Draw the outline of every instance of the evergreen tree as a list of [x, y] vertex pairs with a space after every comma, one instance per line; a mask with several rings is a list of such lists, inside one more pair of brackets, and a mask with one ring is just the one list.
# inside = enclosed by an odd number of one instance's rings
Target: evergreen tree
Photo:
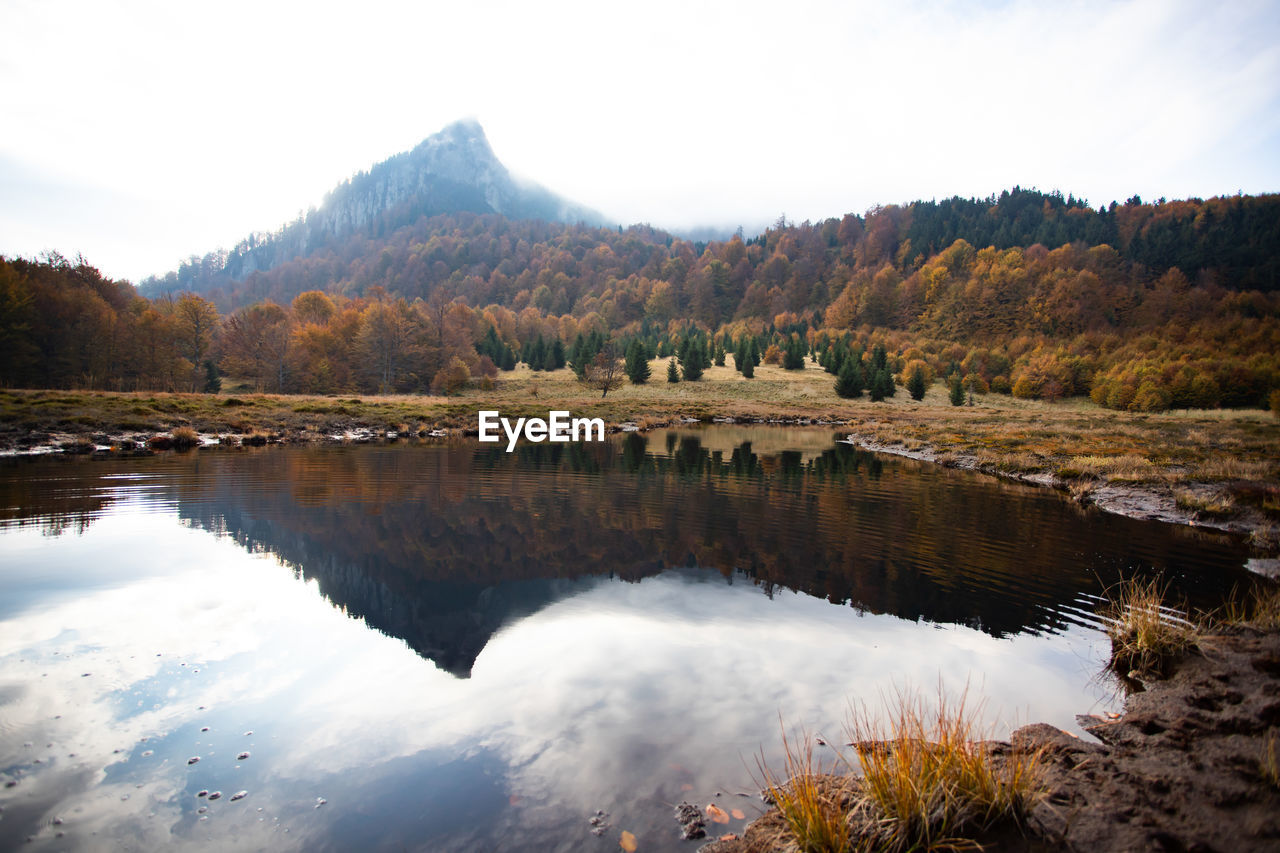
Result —
[[703, 353], [700, 345], [696, 341], [685, 347], [680, 357], [680, 364], [682, 372], [682, 376], [685, 381], [698, 381], [701, 377], [704, 369], [703, 360]]
[[872, 371], [877, 372], [887, 367], [887, 354], [883, 344], [877, 343], [872, 351], [871, 366]]
[[651, 376], [651, 372], [648, 362], [646, 348], [638, 338], [633, 340], [627, 349], [625, 365], [625, 371], [632, 384], [638, 385], [646, 383]]
[[585, 337], [580, 332], [576, 337], [569, 354], [569, 364], [577, 377], [581, 379], [585, 376], [585, 372], [595, 354], [588, 352], [589, 346]]
[[845, 359], [839, 371], [834, 385], [836, 393], [843, 398], [857, 398], [863, 395], [863, 377], [861, 367], [851, 359]]
[[917, 365], [912, 371], [906, 384], [912, 399], [919, 401], [923, 399], [927, 389], [925, 375], [922, 367]]
[[804, 341], [797, 335], [792, 334], [786, 342], [783, 360], [783, 367], [787, 370], [804, 370], [804, 361], [806, 350]]
[[535, 341], [524, 350], [524, 360], [529, 367], [535, 371], [540, 371], [543, 369], [545, 357], [545, 346], [541, 334], [539, 334]]
[[755, 362], [748, 356], [744, 361], [742, 367], [742, 374], [745, 378], [749, 379], [754, 377], [754, 368]]
[[210, 393], [215, 394], [220, 393], [222, 381], [219, 371], [215, 363], [211, 360], [204, 361], [205, 375], [205, 379], [203, 389], [204, 393]]
[[680, 375], [676, 366], [676, 362], [674, 358], [669, 358], [668, 362], [667, 377], [667, 381], [670, 383], [678, 383], [680, 380]]
[[962, 381], [959, 372], [956, 372], [951, 375], [949, 382], [949, 399], [952, 406], [962, 406], [965, 401], [965, 395]]
[[567, 362], [565, 348], [562, 340], [557, 337], [554, 342], [549, 352], [549, 356], [546, 361], [549, 370], [557, 370], [565, 367]]
[[896, 384], [892, 373], [887, 366], [879, 370], [879, 379], [881, 386], [881, 391], [884, 398], [888, 399], [894, 397], [896, 393]]
[[736, 341], [734, 356], [735, 360], [735, 367], [739, 372], [743, 372], [745, 363], [748, 359], [748, 353], [747, 336], [745, 334]]
[[759, 346], [754, 336], [750, 338], [747, 354], [747, 358], [752, 364], [753, 368], [761, 363], [762, 358]]
[[726, 350], [721, 340], [717, 338], [713, 352], [714, 364], [717, 366], [725, 366]]

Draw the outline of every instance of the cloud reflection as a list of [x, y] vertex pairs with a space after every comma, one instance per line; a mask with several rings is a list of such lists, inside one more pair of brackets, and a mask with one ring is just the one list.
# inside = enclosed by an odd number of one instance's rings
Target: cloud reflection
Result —
[[[867, 615], [808, 596], [779, 590], [771, 599], [750, 583], [727, 583], [719, 573], [682, 569], [635, 582], [595, 583], [501, 630], [480, 653], [469, 680], [458, 679], [334, 607], [289, 567], [163, 516], [139, 516], [113, 511], [81, 536], [42, 540], [39, 560], [50, 566], [85, 565], [98, 580], [82, 590], [69, 572], [45, 577], [49, 592], [0, 624], [0, 767], [18, 786], [0, 791], [5, 810], [0, 837], [5, 846], [35, 834], [37, 845], [92, 849], [113, 838], [155, 848], [224, 846], [323, 849], [360, 844], [463, 849], [510, 838], [540, 849], [573, 848], [589, 839], [585, 817], [599, 808], [658, 850], [675, 832], [665, 803], [755, 789], [750, 774], [757, 752], [776, 762], [779, 720], [837, 738], [848, 701], [875, 702], [895, 685], [964, 689], [987, 698], [986, 714], [1003, 735], [1014, 722], [1045, 720], [1067, 727], [1102, 698], [1090, 679], [1098, 663], [1098, 634], [1082, 628], [1052, 636], [997, 639], [981, 631]], [[31, 575], [31, 552], [5, 533], [0, 579]], [[216, 804], [194, 796], [201, 788], [225, 792]], [[227, 798], [241, 788], [251, 795], [237, 804]]]

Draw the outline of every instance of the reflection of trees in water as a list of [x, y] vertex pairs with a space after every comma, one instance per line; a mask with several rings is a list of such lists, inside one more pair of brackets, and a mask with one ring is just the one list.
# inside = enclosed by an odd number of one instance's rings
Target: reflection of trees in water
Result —
[[[207, 529], [224, 531], [248, 548], [271, 550], [318, 580], [326, 596], [461, 672], [504, 617], [536, 607], [576, 586], [546, 584], [599, 574], [635, 581], [672, 566], [696, 564], [731, 576], [738, 569], [771, 594], [778, 586], [905, 618], [969, 625], [999, 635], [1028, 630], [1055, 630], [1067, 623], [1072, 603], [1136, 566], [1163, 567], [1194, 597], [1211, 601], [1240, 578], [1243, 549], [1220, 538], [1198, 541], [1179, 528], [1086, 513], [1046, 491], [900, 460], [887, 461], [842, 443], [818, 453], [757, 453], [749, 441], [710, 451], [697, 433], [671, 431], [658, 442], [634, 432], [613, 443], [522, 444], [510, 455], [502, 447], [404, 445], [200, 453], [186, 459], [133, 460], [130, 470], [159, 472], [157, 499], [177, 499], [182, 516]], [[41, 490], [5, 481], [5, 492], [26, 491], [8, 504], [38, 515]], [[485, 610], [482, 592], [520, 582], [528, 588], [500, 607]], [[444, 648], [443, 634], [472, 637], [461, 653]], [[93, 483], [72, 490], [81, 496], [110, 494], [108, 486]], [[94, 468], [78, 467], [77, 475], [92, 481]]]

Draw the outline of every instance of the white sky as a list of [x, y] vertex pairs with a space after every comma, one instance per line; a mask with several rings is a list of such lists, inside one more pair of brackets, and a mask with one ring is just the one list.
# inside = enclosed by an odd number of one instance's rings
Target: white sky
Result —
[[46, 249], [83, 254], [108, 275], [136, 279], [173, 268], [183, 257], [233, 245], [252, 230], [274, 230], [351, 174], [406, 149], [457, 118], [476, 117], [507, 168], [625, 224], [746, 226], [748, 233], [778, 217], [814, 220], [915, 198], [985, 195], [1019, 184], [1083, 196], [1096, 206], [1137, 193], [1146, 199], [1280, 191], [1280, 3], [1240, 0], [938, 3], [908, 2], [389, 3], [142, 2], [0, 0], [0, 254], [32, 256]]

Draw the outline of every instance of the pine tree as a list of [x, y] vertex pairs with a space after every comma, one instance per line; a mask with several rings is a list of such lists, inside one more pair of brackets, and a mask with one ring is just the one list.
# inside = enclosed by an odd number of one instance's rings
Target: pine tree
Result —
[[714, 364], [717, 366], [725, 366], [726, 350], [721, 340], [717, 339], [713, 349]]
[[881, 387], [881, 392], [884, 398], [887, 399], [894, 397], [896, 393], [896, 384], [890, 369], [886, 366], [879, 371], [879, 379]]
[[887, 354], [883, 345], [878, 343], [874, 347], [872, 352], [871, 365], [872, 370], [877, 372], [883, 369], [887, 366]]
[[742, 374], [745, 378], [749, 379], [754, 377], [754, 369], [755, 363], [753, 359], [748, 356], [744, 361], [742, 367]]
[[834, 385], [836, 393], [843, 398], [857, 398], [863, 395], [863, 377], [861, 367], [851, 359], [846, 359], [841, 366]]
[[761, 363], [762, 358], [759, 346], [754, 336], [751, 336], [747, 352], [747, 358], [752, 364], [753, 368]]
[[918, 364], [912, 371], [906, 384], [912, 399], [919, 401], [923, 399], [927, 390], [926, 381], [923, 369]]
[[949, 399], [952, 406], [962, 406], [965, 401], [965, 396], [963, 384], [961, 380], [960, 374], [957, 372], [952, 374], [949, 383]]
[[646, 349], [641, 341], [637, 338], [632, 341], [627, 350], [625, 368], [628, 377], [632, 383], [636, 385], [645, 384], [651, 376], [651, 372], [648, 362]]
[[680, 375], [676, 366], [676, 362], [675, 358], [668, 359], [667, 380], [670, 383], [678, 383], [680, 380]]
[[211, 360], [204, 361], [205, 375], [205, 379], [203, 389], [204, 393], [210, 393], [215, 394], [220, 393], [222, 382], [220, 373], [215, 363]]
[[565, 348], [562, 340], [557, 337], [551, 349], [547, 362], [549, 370], [557, 370], [565, 367], [567, 362]]
[[529, 367], [535, 371], [539, 371], [543, 369], [545, 357], [545, 346], [541, 334], [539, 334], [535, 341], [524, 350], [524, 360]]
[[682, 376], [685, 381], [697, 381], [701, 378], [705, 365], [704, 360], [705, 354], [703, 344], [697, 336], [690, 336], [683, 339], [680, 349], [679, 356]]
[[870, 399], [874, 402], [878, 402], [893, 396], [895, 392], [895, 387], [893, 378], [887, 367], [877, 370], [872, 370], [870, 386]]
[[798, 335], [793, 335], [786, 341], [783, 359], [783, 367], [787, 370], [804, 370], [805, 345]]
[[739, 372], [743, 372], [745, 363], [748, 359], [748, 353], [747, 338], [745, 335], [737, 340], [734, 353], [735, 363], [735, 367]]

